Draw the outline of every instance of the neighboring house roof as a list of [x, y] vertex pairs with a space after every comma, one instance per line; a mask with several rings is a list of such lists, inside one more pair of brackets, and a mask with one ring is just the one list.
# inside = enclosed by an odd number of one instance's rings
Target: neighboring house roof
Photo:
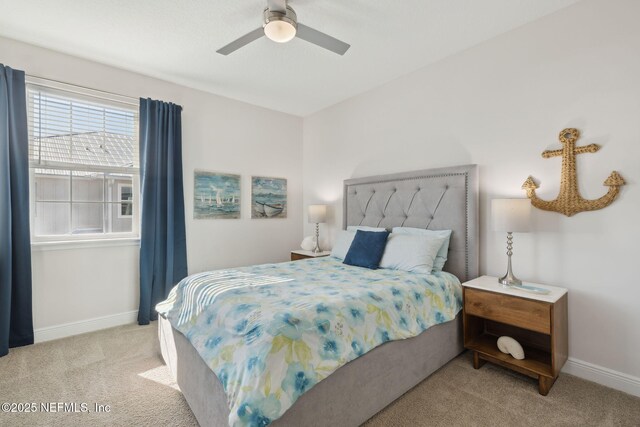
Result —
[[34, 137], [31, 144], [30, 159], [33, 163], [50, 162], [68, 163], [95, 166], [120, 167], [137, 167], [137, 137], [106, 132], [85, 132], [42, 137]]

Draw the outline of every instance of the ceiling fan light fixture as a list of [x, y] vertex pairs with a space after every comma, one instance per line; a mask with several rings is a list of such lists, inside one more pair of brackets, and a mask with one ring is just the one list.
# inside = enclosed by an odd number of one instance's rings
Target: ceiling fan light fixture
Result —
[[275, 42], [282, 43], [288, 42], [294, 38], [296, 33], [296, 28], [291, 24], [287, 22], [283, 21], [271, 21], [264, 26], [264, 32], [266, 37]]
[[264, 25], [263, 27], [265, 36], [274, 42], [285, 43], [291, 40], [295, 37], [297, 30], [297, 15], [288, 5], [286, 9], [286, 14], [280, 12], [272, 11], [267, 8], [264, 12]]

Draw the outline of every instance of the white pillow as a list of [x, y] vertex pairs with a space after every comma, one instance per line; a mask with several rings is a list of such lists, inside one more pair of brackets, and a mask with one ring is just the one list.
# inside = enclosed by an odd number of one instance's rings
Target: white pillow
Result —
[[445, 239], [437, 254], [433, 268], [434, 271], [442, 271], [448, 256], [448, 251], [452, 230], [433, 230], [405, 227], [394, 227], [391, 233], [410, 235], [416, 235], [429, 236], [435, 238], [443, 238]]
[[393, 233], [389, 235], [383, 256], [379, 266], [381, 268], [400, 270], [419, 273], [430, 274], [433, 269], [433, 264], [439, 249], [445, 241], [444, 237], [438, 238], [434, 238], [430, 236]]
[[336, 240], [333, 247], [331, 252], [331, 256], [339, 259], [344, 260], [354, 238], [357, 231], [339, 230], [336, 236]]
[[385, 228], [376, 227], [362, 226], [348, 226], [346, 231], [351, 231], [356, 232], [357, 230], [378, 232], [387, 231]]

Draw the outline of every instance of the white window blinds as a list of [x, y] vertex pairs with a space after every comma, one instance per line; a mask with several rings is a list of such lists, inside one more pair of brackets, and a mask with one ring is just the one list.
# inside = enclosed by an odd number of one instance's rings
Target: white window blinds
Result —
[[79, 94], [33, 84], [29, 84], [27, 90], [28, 115], [29, 119], [29, 157], [31, 166], [50, 169], [81, 169], [87, 171], [134, 173], [138, 171], [138, 109], [132, 105], [84, 94]]

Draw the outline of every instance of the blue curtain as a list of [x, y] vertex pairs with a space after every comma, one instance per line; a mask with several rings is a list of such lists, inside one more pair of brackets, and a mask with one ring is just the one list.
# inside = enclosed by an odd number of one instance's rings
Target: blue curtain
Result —
[[138, 317], [139, 324], [143, 325], [157, 319], [156, 304], [166, 298], [171, 288], [187, 275], [187, 263], [182, 164], [181, 143], [181, 106], [149, 99], [140, 99], [140, 162], [141, 184], [141, 238], [140, 261], [140, 303]]
[[28, 137], [25, 82], [25, 73], [0, 64], [0, 356], [6, 355], [11, 347], [33, 344], [31, 255], [30, 240], [28, 149]]

